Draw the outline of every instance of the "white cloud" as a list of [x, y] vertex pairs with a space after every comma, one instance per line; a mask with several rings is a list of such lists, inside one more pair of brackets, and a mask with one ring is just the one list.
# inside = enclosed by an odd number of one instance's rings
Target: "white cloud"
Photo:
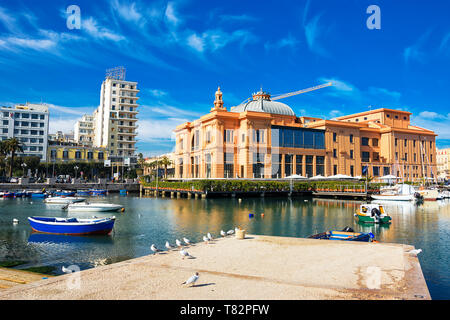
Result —
[[175, 8], [173, 2], [169, 2], [167, 5], [165, 12], [165, 16], [168, 21], [173, 25], [177, 26], [179, 24], [180, 20], [177, 16], [175, 10]]
[[179, 118], [168, 118], [166, 119], [144, 119], [139, 121], [138, 139], [143, 142], [153, 142], [159, 140], [174, 140], [176, 135], [172, 132], [177, 126], [190, 120]]
[[295, 48], [299, 42], [297, 39], [290, 34], [287, 37], [279, 39], [278, 41], [274, 42], [266, 42], [264, 46], [266, 50], [275, 49], [279, 49], [287, 47]]
[[88, 34], [95, 38], [101, 39], [105, 39], [110, 40], [116, 42], [121, 41], [126, 39], [125, 37], [119, 34], [117, 34], [110, 30], [106, 28], [99, 26], [97, 21], [92, 17], [82, 19], [82, 30], [86, 31]]
[[426, 119], [448, 119], [448, 116], [442, 115], [432, 111], [423, 111], [419, 113], [419, 117]]
[[139, 12], [140, 10], [136, 8], [136, 3], [126, 4], [121, 4], [118, 0], [114, 0], [111, 4], [112, 8], [120, 15], [120, 17], [127, 21], [135, 22], [139, 22], [142, 18], [141, 12], [140, 14]]
[[199, 52], [203, 52], [205, 46], [204, 39], [198, 36], [194, 33], [195, 34], [192, 34], [188, 37], [187, 42], [188, 46], [189, 46]]

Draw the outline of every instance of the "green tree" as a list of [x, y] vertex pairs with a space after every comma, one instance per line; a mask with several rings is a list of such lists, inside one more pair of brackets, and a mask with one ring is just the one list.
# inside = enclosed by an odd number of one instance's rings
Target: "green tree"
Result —
[[165, 177], [167, 180], [167, 167], [172, 164], [172, 161], [166, 156], [165, 156], [159, 161], [161, 162], [159, 162], [161, 166], [164, 166]]

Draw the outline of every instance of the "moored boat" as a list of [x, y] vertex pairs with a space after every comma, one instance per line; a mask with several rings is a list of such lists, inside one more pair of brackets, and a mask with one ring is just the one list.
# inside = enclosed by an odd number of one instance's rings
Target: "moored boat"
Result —
[[29, 222], [33, 230], [37, 232], [54, 234], [75, 235], [109, 234], [114, 227], [115, 217], [96, 219], [61, 218], [55, 217], [28, 217]]
[[67, 211], [80, 212], [97, 212], [118, 211], [124, 211], [124, 207], [122, 205], [107, 203], [98, 203], [84, 202], [81, 202], [77, 203], [72, 203], [63, 208], [69, 210]]
[[419, 188], [418, 192], [423, 198], [424, 201], [435, 201], [439, 199], [440, 198], [439, 191], [436, 189], [424, 189], [420, 190]]
[[62, 196], [58, 197], [49, 197], [44, 200], [45, 203], [52, 204], [66, 204], [71, 203], [82, 202], [86, 200], [85, 198], [77, 197], [69, 197]]
[[411, 185], [405, 184], [398, 184], [393, 186], [383, 187], [380, 189], [380, 193], [371, 195], [371, 198], [378, 200], [402, 201], [413, 201], [420, 196]]
[[103, 189], [91, 189], [90, 191], [92, 195], [105, 195], [107, 194], [107, 190]]
[[347, 227], [340, 231], [336, 230], [332, 230], [324, 232], [309, 236], [308, 238], [313, 239], [336, 240], [351, 241], [368, 242], [372, 242], [374, 237], [373, 233], [364, 233], [354, 232], [352, 228]]
[[362, 204], [359, 209], [355, 214], [355, 217], [361, 222], [368, 223], [390, 224], [392, 220], [390, 216], [385, 214], [384, 206], [374, 203], [370, 204]]
[[77, 190], [76, 194], [79, 196], [87, 196], [91, 195], [91, 191], [89, 190]]
[[6, 191], [8, 192], [3, 192], [2, 195], [3, 198], [14, 198], [14, 192], [12, 192]]
[[58, 190], [54, 192], [53, 195], [58, 196], [62, 196], [71, 197], [75, 196], [76, 191], [70, 191]]

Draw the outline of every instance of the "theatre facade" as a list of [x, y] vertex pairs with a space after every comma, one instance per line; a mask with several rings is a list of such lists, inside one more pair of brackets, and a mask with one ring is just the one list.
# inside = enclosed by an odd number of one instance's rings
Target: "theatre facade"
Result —
[[175, 178], [181, 179], [200, 178], [284, 178], [295, 174], [307, 177], [312, 177], [317, 175], [328, 176], [339, 174], [354, 176], [368, 175], [375, 178], [385, 175], [394, 175], [410, 182], [426, 177], [432, 178], [436, 173], [436, 156], [435, 139], [436, 135], [433, 131], [411, 125], [409, 112], [384, 108], [341, 117], [330, 120], [296, 115], [288, 105], [270, 99], [270, 95], [262, 90], [256, 93], [246, 102], [227, 110], [222, 99], [222, 93], [219, 87], [215, 95], [214, 106], [209, 113], [192, 122], [187, 122], [176, 127]]

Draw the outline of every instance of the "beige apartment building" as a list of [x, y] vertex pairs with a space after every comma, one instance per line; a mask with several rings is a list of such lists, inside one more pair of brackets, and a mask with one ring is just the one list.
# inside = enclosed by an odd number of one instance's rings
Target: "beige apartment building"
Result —
[[79, 120], [78, 120], [74, 126], [74, 139], [78, 144], [87, 146], [91, 146], [93, 145], [94, 137], [94, 118], [92, 115], [88, 115], [86, 114]]
[[426, 177], [436, 177], [436, 160], [435, 139], [436, 135], [433, 131], [415, 126], [410, 123], [410, 113], [405, 111], [382, 108], [329, 120], [302, 116], [298, 117], [288, 105], [271, 99], [270, 94], [261, 91], [254, 94], [250, 100], [227, 110], [222, 99], [222, 93], [219, 87], [215, 95], [214, 106], [209, 113], [196, 120], [179, 125], [174, 131], [176, 135], [175, 164], [175, 177], [180, 179], [197, 178], [282, 178], [295, 174], [310, 177], [318, 175], [327, 176], [342, 174], [353, 176], [368, 175], [375, 178], [385, 175], [393, 174], [406, 181], [414, 181]]
[[436, 151], [437, 165], [437, 171], [438, 179], [446, 180], [450, 179], [450, 148], [445, 148], [447, 149], [437, 149]]

